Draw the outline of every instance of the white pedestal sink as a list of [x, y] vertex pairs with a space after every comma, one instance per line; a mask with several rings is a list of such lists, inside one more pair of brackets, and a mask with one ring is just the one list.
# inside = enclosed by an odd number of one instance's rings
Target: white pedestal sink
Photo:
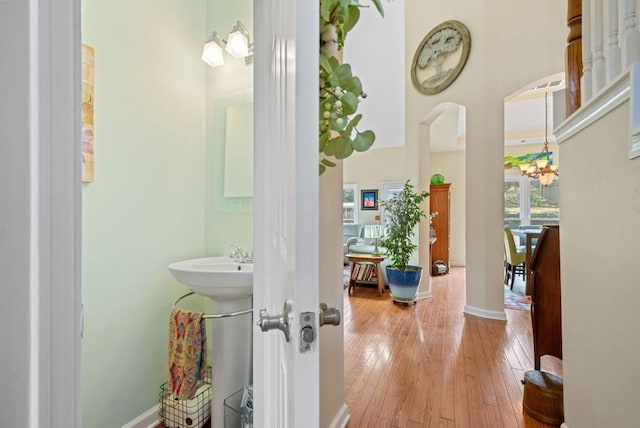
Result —
[[[208, 321], [207, 329], [212, 329], [212, 428], [224, 428], [224, 399], [245, 386], [252, 383], [252, 313], [230, 317], [218, 318]], [[249, 263], [237, 263], [227, 257], [208, 257], [177, 262], [168, 266], [169, 270], [178, 281], [186, 285], [197, 294], [209, 297], [213, 302], [213, 315], [238, 312], [252, 307], [253, 275], [253, 265]]]

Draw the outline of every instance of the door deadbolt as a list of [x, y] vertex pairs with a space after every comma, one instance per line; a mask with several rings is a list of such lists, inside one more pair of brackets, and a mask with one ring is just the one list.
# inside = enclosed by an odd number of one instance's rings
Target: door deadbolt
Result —
[[326, 303], [321, 303], [320, 306], [319, 316], [319, 320], [320, 326], [328, 325], [332, 325], [336, 326], [340, 325], [341, 320], [340, 311], [336, 308], [333, 307], [329, 308]]

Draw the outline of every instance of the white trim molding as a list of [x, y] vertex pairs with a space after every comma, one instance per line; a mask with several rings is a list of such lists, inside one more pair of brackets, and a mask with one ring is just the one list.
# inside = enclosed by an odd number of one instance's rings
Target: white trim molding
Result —
[[160, 422], [159, 417], [159, 404], [157, 404], [148, 410], [144, 413], [133, 420], [122, 426], [122, 428], [153, 428], [159, 425]]
[[567, 424], [566, 423], [562, 423], [561, 426], [561, 428], [569, 428]]
[[343, 403], [335, 416], [329, 426], [329, 428], [345, 428], [350, 419], [350, 415], [346, 403]]
[[432, 295], [431, 288], [427, 291], [419, 291], [416, 297], [416, 300], [427, 299], [432, 298]]
[[31, 322], [38, 327], [34, 339], [37, 345], [31, 368], [32, 381], [31, 426], [41, 428], [81, 428], [80, 378], [81, 282], [81, 195], [80, 120], [81, 115], [80, 36], [80, 0], [29, 0], [30, 11], [30, 128], [31, 164], [30, 168], [32, 201], [32, 253]]
[[629, 143], [629, 151], [628, 155], [629, 159], [640, 157], [640, 62], [634, 62], [630, 68], [630, 110], [629, 118], [630, 122]]
[[594, 123], [628, 99], [629, 99], [631, 91], [629, 69], [622, 73], [612, 82], [588, 101], [557, 127], [554, 131], [557, 143], [561, 144], [568, 139]]
[[491, 311], [467, 305], [465, 305], [463, 313], [488, 319], [503, 321], [507, 321], [506, 315], [504, 311], [500, 312], [501, 311]]

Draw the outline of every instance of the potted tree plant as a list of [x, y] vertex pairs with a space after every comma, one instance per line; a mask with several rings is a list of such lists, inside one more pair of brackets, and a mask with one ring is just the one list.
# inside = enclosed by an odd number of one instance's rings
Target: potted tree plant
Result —
[[422, 267], [409, 265], [410, 257], [418, 247], [412, 240], [415, 228], [426, 214], [419, 205], [430, 195], [427, 191], [416, 192], [412, 184], [407, 180], [404, 185], [403, 190], [388, 201], [382, 201], [381, 205], [385, 210], [385, 216], [386, 232], [380, 243], [386, 250], [386, 254], [391, 263], [386, 267], [387, 277], [393, 300], [397, 302], [408, 303], [415, 303], [415, 298], [422, 274]]

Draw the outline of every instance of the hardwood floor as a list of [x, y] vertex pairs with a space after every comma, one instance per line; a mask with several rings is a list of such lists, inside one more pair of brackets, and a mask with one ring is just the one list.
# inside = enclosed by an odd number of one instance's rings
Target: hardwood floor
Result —
[[[346, 400], [351, 417], [348, 427], [394, 427], [403, 428], [432, 427], [550, 427], [522, 414], [524, 372], [534, 368], [530, 312], [506, 309], [508, 322], [490, 320], [463, 314], [465, 299], [465, 268], [451, 268], [451, 274], [432, 278], [432, 298], [423, 300], [410, 307], [393, 304], [387, 292], [380, 298], [376, 289], [359, 287], [356, 296], [344, 294], [345, 380]], [[543, 357], [542, 370], [562, 375], [561, 362], [551, 357]]]
[[[511, 427], [550, 428], [522, 413], [522, 405], [524, 372], [533, 368], [533, 348], [530, 312], [506, 309], [508, 322], [494, 321], [463, 314], [465, 299], [465, 268], [452, 268], [450, 274], [433, 278], [432, 298], [423, 300], [411, 307], [394, 305], [387, 292], [380, 298], [376, 287], [358, 287], [356, 296], [344, 293], [344, 355], [346, 400], [351, 418], [347, 428], [393, 427], [398, 428], [441, 427]], [[542, 357], [542, 369], [562, 376], [561, 361], [550, 357]]]

